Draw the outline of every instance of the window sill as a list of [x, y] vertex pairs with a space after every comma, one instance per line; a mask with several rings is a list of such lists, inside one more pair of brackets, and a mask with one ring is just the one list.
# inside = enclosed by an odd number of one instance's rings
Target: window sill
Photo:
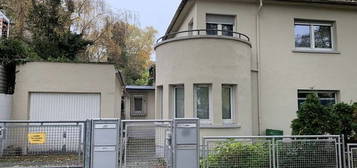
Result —
[[220, 129], [239, 128], [241, 127], [240, 124], [225, 124], [221, 125], [215, 124], [200, 124], [200, 128], [204, 128], [205, 130], [205, 128], [210, 129]]
[[323, 54], [341, 54], [340, 52], [333, 50], [317, 50], [301, 49], [293, 49], [293, 51], [291, 52], [296, 53], [308, 53]]

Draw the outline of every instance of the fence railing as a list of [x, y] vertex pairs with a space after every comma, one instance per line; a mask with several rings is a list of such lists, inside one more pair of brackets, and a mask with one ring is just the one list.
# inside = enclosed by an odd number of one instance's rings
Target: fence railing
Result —
[[351, 168], [357, 168], [357, 144], [355, 143], [351, 143], [353, 144], [347, 144], [347, 152], [346, 152], [348, 160], [348, 167]]
[[215, 35], [227, 37], [231, 37], [236, 38], [247, 41], [250, 41], [250, 39], [247, 35], [237, 32], [224, 30], [212, 29], [193, 29], [195, 30], [190, 30], [175, 32], [167, 34], [159, 38], [156, 42], [157, 43], [159, 43], [168, 39], [176, 37], [188, 36], [192, 36], [209, 35], [213, 36]]
[[[185, 143], [189, 138], [198, 139], [198, 124], [175, 124], [174, 120], [123, 120], [118, 128], [118, 142], [119, 148], [114, 148], [98, 142], [104, 142], [106, 137], [97, 136], [91, 128], [99, 129], [103, 132], [116, 128], [110, 123], [105, 123], [105, 120], [98, 120], [104, 122], [88, 128], [91, 122], [86, 121], [0, 121], [0, 167], [81, 167], [90, 168], [86, 162], [105, 157], [104, 153], [119, 153], [119, 158], [114, 158], [114, 162], [119, 163], [120, 167], [167, 168], [180, 168], [178, 162], [185, 162], [185, 166], [194, 166], [193, 158], [187, 156], [196, 156], [193, 151], [198, 151], [196, 147], [191, 147]], [[344, 156], [344, 144], [341, 137], [336, 135], [328, 135], [314, 136], [203, 136], [200, 150], [200, 168], [225, 168], [229, 167], [250, 168], [349, 168], [357, 168], [357, 144], [347, 144], [346, 160]], [[102, 141], [96, 141], [100, 146], [91, 145], [97, 138], [103, 138]], [[348, 164], [344, 164], [345, 159]], [[200, 144], [197, 141], [196, 146]]]
[[122, 120], [122, 134], [120, 158], [122, 158], [121, 165], [123, 167], [129, 168], [130, 167], [145, 167], [172, 168], [172, 148], [171, 144], [172, 124], [172, 120], [154, 120], [150, 121], [140, 120]]
[[259, 136], [243, 136], [239, 137], [231, 136], [226, 137], [203, 137], [201, 155], [201, 167], [213, 168], [234, 167], [274, 168], [342, 168], [342, 157], [341, 148], [342, 144], [339, 136]]
[[84, 121], [68, 121], [70, 122], [59, 121], [0, 121], [0, 167], [11, 167], [15, 166], [24, 167], [36, 166], [40, 167], [63, 166], [61, 167], [76, 166], [74, 167], [83, 166], [83, 150], [84, 134], [83, 136], [84, 128]]

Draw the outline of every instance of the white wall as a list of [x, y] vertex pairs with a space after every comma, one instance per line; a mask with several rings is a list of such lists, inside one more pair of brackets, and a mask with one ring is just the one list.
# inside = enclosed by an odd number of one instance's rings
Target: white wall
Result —
[[11, 109], [12, 103], [12, 95], [2, 94], [0, 94], [0, 120], [9, 120], [11, 116], [11, 115], [12, 107]]

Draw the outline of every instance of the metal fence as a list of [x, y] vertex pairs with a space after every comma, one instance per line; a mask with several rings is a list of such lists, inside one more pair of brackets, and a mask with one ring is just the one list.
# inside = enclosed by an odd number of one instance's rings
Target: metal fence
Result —
[[214, 168], [234, 167], [245, 168], [342, 168], [341, 140], [339, 136], [256, 136], [244, 136], [236, 137], [232, 136], [230, 137], [203, 137], [201, 153], [201, 167]]
[[122, 128], [122, 137], [120, 157], [121, 161], [120, 163], [121, 167], [130, 167], [161, 168], [172, 167], [172, 148], [171, 144], [172, 124], [172, 120], [148, 121], [150, 120], [123, 120], [121, 128]]
[[348, 168], [357, 168], [357, 144], [353, 143], [349, 144], [347, 144], [347, 152], [346, 152], [348, 160]]
[[83, 146], [84, 138], [83, 131], [85, 122], [81, 121], [59, 122], [45, 121], [0, 121], [0, 167], [29, 167], [33, 166], [42, 167], [51, 167], [55, 166], [68, 167], [83, 167]]

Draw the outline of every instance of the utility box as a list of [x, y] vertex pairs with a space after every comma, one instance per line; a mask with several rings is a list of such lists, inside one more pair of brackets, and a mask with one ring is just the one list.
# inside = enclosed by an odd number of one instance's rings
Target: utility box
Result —
[[174, 154], [174, 168], [199, 168], [199, 120], [197, 119], [175, 119], [174, 122], [174, 132], [173, 136]]
[[284, 134], [282, 130], [267, 129], [266, 130], [266, 135], [269, 136], [283, 136]]
[[120, 128], [120, 120], [93, 120], [92, 123], [92, 136], [91, 159], [91, 168], [117, 168], [118, 166], [118, 158], [119, 160], [118, 154], [119, 150]]

